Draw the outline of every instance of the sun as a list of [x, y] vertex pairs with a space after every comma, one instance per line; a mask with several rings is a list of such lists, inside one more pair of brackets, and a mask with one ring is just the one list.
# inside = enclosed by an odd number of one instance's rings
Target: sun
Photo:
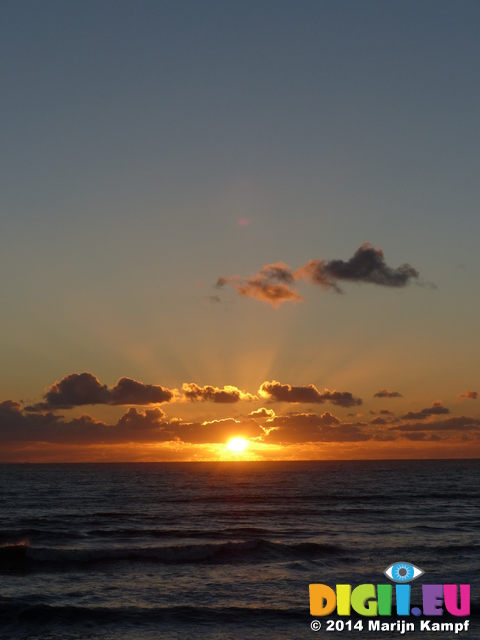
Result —
[[248, 442], [245, 438], [239, 437], [235, 437], [228, 442], [227, 447], [228, 450], [234, 453], [242, 453], [248, 446]]

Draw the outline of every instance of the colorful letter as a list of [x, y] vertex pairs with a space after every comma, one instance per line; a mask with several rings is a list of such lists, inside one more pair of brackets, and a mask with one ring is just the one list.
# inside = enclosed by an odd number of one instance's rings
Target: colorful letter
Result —
[[349, 616], [351, 611], [350, 603], [351, 593], [351, 585], [347, 584], [336, 584], [337, 610], [337, 614], [340, 616]]
[[410, 600], [411, 586], [408, 584], [396, 584], [396, 601], [397, 615], [410, 615]]
[[384, 616], [390, 616], [392, 607], [392, 584], [381, 584], [377, 586], [378, 610], [379, 615]]
[[460, 599], [461, 601], [460, 608], [458, 608], [457, 591], [457, 585], [453, 584], [444, 584], [444, 593], [445, 607], [449, 613], [455, 616], [466, 616], [470, 615], [470, 585], [464, 584], [460, 585]]
[[335, 591], [326, 585], [322, 584], [309, 584], [310, 602], [310, 612], [312, 616], [325, 616], [330, 614], [334, 611], [336, 604], [336, 596]]
[[445, 612], [441, 606], [443, 603], [443, 585], [426, 585], [422, 585], [423, 597], [423, 614], [427, 616], [440, 616]]
[[[351, 604], [353, 608], [358, 614], [366, 616], [376, 616], [378, 608], [376, 598], [375, 586], [371, 584], [364, 584], [356, 587], [353, 591], [351, 597]], [[368, 600], [368, 606], [364, 605]]]

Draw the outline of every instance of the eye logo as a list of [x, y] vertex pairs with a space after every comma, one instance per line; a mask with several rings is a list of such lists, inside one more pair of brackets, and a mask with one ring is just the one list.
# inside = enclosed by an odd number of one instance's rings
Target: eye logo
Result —
[[[411, 563], [397, 561], [383, 570], [387, 578], [395, 583], [395, 588], [390, 584], [361, 584], [354, 587], [350, 584], [336, 584], [336, 590], [325, 584], [309, 584], [310, 602], [310, 612], [312, 616], [328, 616], [337, 610], [337, 616], [350, 616], [352, 611], [361, 616], [369, 617], [384, 616], [392, 617], [392, 609], [395, 605], [397, 616], [423, 616], [427, 617], [442, 616], [446, 610], [452, 616], [465, 617], [470, 615], [470, 584], [421, 584], [421, 593], [414, 597], [422, 600], [422, 608], [417, 606], [411, 607], [412, 586], [410, 582], [423, 575], [424, 571]], [[368, 631], [399, 631], [403, 634], [410, 631], [415, 631], [415, 626], [413, 622], [398, 621], [393, 623], [369, 620]], [[423, 620], [420, 629], [422, 631], [444, 631], [453, 630], [454, 623], [439, 623], [429, 620]], [[455, 623], [455, 633], [468, 629], [469, 620]], [[340, 628], [326, 625], [327, 631]], [[360, 621], [359, 626], [345, 627], [359, 629], [363, 628]], [[318, 621], [312, 621], [319, 626], [313, 630], [318, 630], [321, 625]]]
[[424, 574], [424, 571], [409, 563], [405, 562], [396, 562], [389, 566], [383, 573], [391, 580], [398, 583], [407, 583], [419, 577]]

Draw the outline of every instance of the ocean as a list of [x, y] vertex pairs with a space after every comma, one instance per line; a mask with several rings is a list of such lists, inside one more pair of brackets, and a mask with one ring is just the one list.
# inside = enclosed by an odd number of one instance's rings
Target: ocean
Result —
[[[327, 631], [325, 618], [319, 632], [312, 631], [309, 604], [309, 584], [388, 584], [383, 570], [396, 561], [409, 562], [426, 572], [412, 584], [412, 606], [421, 584], [469, 583], [472, 590], [471, 630], [460, 635], [419, 631], [419, 618], [403, 617], [417, 626], [404, 637], [480, 638], [479, 599], [480, 465], [478, 460], [414, 461], [349, 461], [0, 465], [0, 638], [11, 640], [78, 640], [227, 639], [376, 638], [400, 638], [402, 633], [367, 631], [367, 618], [352, 618], [354, 623], [363, 619], [364, 630]], [[459, 620], [445, 615], [441, 621]]]

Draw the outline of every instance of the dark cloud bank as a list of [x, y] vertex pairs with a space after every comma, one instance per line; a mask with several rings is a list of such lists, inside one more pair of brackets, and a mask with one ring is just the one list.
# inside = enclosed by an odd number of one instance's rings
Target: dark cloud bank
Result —
[[372, 440], [388, 442], [401, 438], [411, 440], [425, 440], [430, 433], [429, 440], [440, 440], [439, 434], [450, 434], [480, 431], [480, 419], [464, 416], [454, 417], [434, 422], [407, 422], [393, 426], [376, 426], [361, 422], [353, 423], [345, 422], [328, 411], [320, 415], [315, 413], [291, 413], [276, 416], [272, 409], [262, 408], [239, 420], [231, 418], [201, 422], [185, 422], [178, 418], [169, 419], [161, 409], [157, 407], [141, 411], [131, 406], [115, 424], [107, 424], [88, 415], [68, 419], [52, 412], [44, 413], [23, 411], [19, 403], [9, 400], [0, 404], [0, 442], [3, 446], [30, 443], [40, 444], [93, 445], [160, 443], [213, 444], [226, 443], [232, 437], [256, 438], [259, 443], [290, 445], [312, 443], [347, 443], [364, 442]]
[[[455, 436], [465, 438], [477, 438], [480, 431], [480, 419], [465, 416], [444, 418], [451, 412], [439, 401], [419, 411], [410, 411], [397, 418], [390, 409], [369, 412], [376, 417], [370, 422], [346, 422], [327, 411], [320, 415], [311, 411], [277, 415], [272, 408], [261, 407], [238, 419], [232, 417], [201, 422], [186, 422], [178, 418], [170, 419], [158, 405], [175, 402], [192, 403], [209, 403], [229, 405], [263, 399], [271, 406], [275, 403], [318, 405], [329, 403], [342, 409], [362, 405], [362, 400], [347, 391], [320, 391], [312, 384], [294, 386], [273, 380], [262, 382], [257, 396], [231, 386], [220, 388], [211, 385], [201, 386], [194, 383], [184, 383], [180, 391], [123, 377], [112, 387], [102, 384], [93, 374], [85, 372], [78, 374], [69, 374], [48, 388], [41, 403], [23, 408], [20, 403], [10, 400], [0, 403], [0, 443], [23, 443], [82, 445], [161, 443], [207, 444], [226, 443], [231, 437], [244, 437], [268, 444], [290, 445], [312, 443], [349, 443], [373, 441], [388, 442], [400, 439], [415, 441], [436, 441]], [[124, 415], [112, 425], [87, 415], [68, 419], [57, 412], [87, 405], [143, 405], [143, 410], [130, 406]], [[398, 392], [384, 389], [374, 395], [381, 398], [402, 397]], [[467, 392], [471, 398], [475, 392]]]

